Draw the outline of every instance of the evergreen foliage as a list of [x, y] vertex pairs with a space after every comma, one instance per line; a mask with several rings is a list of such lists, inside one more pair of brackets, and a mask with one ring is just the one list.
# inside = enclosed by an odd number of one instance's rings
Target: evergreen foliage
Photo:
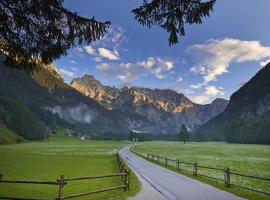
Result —
[[169, 34], [169, 45], [172, 45], [178, 42], [178, 35], [183, 36], [185, 35], [185, 31], [184, 24], [201, 24], [204, 17], [209, 16], [210, 11], [213, 11], [213, 7], [216, 1], [217, 0], [210, 0], [206, 1], [200, 0], [144, 0], [143, 5], [138, 8], [132, 10], [135, 16], [135, 19], [141, 24], [149, 28], [153, 26], [153, 25], [157, 25], [166, 30]]
[[67, 53], [67, 50], [75, 46], [75, 45], [84, 43], [88, 44], [95, 40], [99, 40], [104, 34], [109, 26], [110, 22], [97, 22], [94, 17], [90, 19], [80, 16], [75, 13], [70, 11], [63, 7], [63, 0], [0, 0], [0, 51], [5, 53], [7, 56], [5, 62], [9, 67], [20, 69], [31, 72], [39, 66], [37, 58], [41, 58], [42, 62], [47, 64]]
[[177, 140], [179, 141], [183, 141], [184, 143], [185, 144], [188, 139], [189, 139], [191, 134], [190, 133], [187, 129], [185, 125], [183, 125], [182, 124], [181, 129], [177, 136]]
[[8, 128], [13, 130], [19, 135], [27, 139], [32, 140], [37, 140], [44, 139], [46, 136], [47, 131], [46, 127], [43, 122], [42, 122], [35, 117], [31, 111], [24, 106], [22, 105], [18, 102], [13, 100], [6, 97], [0, 96], [0, 119]]

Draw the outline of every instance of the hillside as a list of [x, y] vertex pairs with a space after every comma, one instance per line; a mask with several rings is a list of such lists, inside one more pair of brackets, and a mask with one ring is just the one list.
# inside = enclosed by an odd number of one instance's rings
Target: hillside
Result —
[[150, 126], [141, 125], [137, 122], [129, 128], [139, 131], [149, 132], [153, 133], [157, 132], [162, 133], [176, 133], [184, 123], [192, 131], [194, 130], [224, 110], [227, 104], [227, 100], [219, 99], [214, 100], [211, 104], [201, 105], [194, 103], [182, 94], [172, 90], [166, 89], [154, 89], [135, 87], [129, 87], [117, 88], [103, 85], [91, 75], [84, 75], [83, 77], [72, 80], [70, 85], [74, 88], [97, 102], [108, 110], [115, 110], [120, 111], [126, 114], [131, 113], [137, 114], [145, 118], [150, 124]]
[[251, 143], [270, 143], [270, 71], [270, 62], [265, 66], [261, 70], [236, 92], [232, 94], [228, 105], [224, 111], [220, 114], [215, 117], [198, 129], [195, 139], [200, 140], [225, 140], [230, 142]]
[[25, 139], [24, 139], [16, 134], [15, 132], [9, 129], [2, 123], [0, 123], [0, 144], [13, 144], [18, 143], [25, 142]]
[[[105, 137], [119, 137], [122, 135], [112, 136], [112, 132], [127, 133], [128, 129], [121, 123], [123, 116], [119, 113], [108, 111], [94, 101], [83, 95], [72, 88], [64, 82], [62, 77], [58, 75], [55, 67], [51, 65], [48, 67], [44, 65], [41, 69], [32, 76], [20, 71], [13, 70], [4, 66], [1, 61], [0, 68], [0, 118], [7, 127], [27, 139], [33, 140], [40, 139], [44, 139], [49, 131], [60, 127], [72, 129], [79, 134], [85, 134], [91, 137], [103, 137], [101, 133], [106, 133]], [[51, 74], [50, 70], [52, 70], [56, 73]]]

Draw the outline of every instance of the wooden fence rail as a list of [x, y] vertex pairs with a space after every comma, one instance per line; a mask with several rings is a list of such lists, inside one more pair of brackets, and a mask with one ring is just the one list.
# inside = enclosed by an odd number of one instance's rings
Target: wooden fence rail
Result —
[[[85, 176], [83, 177], [65, 178], [63, 174], [60, 178], [55, 181], [46, 181], [24, 180], [3, 180], [3, 175], [0, 174], [0, 185], [1, 183], [12, 184], [38, 184], [53, 185], [57, 185], [58, 187], [58, 194], [56, 198], [54, 199], [58, 200], [74, 198], [84, 196], [100, 193], [114, 190], [121, 189], [121, 187], [125, 191], [129, 190], [130, 171], [123, 160], [121, 158], [118, 153], [117, 155], [116, 153], [116, 161], [119, 169], [119, 173], [95, 176]], [[68, 182], [74, 181], [89, 180], [98, 179], [109, 178], [111, 177], [121, 177], [122, 183], [123, 184], [112, 187], [98, 190], [75, 194], [64, 196], [64, 186], [68, 184]], [[36, 198], [14, 197], [10, 197], [0, 196], [0, 199], [13, 200], [45, 200], [43, 199]]]
[[[165, 160], [164, 161], [165, 166], [168, 166], [168, 161], [175, 162], [176, 170], [181, 170], [191, 172], [193, 176], [202, 176], [208, 178], [223, 181], [226, 188], [227, 187], [233, 186], [264, 194], [266, 195], [270, 195], [270, 192], [266, 191], [264, 191], [248, 187], [234, 183], [231, 182], [231, 177], [232, 175], [237, 176], [256, 179], [266, 181], [270, 181], [270, 179], [265, 177], [261, 177], [252, 175], [245, 174], [233, 171], [228, 167], [224, 168], [225, 169], [208, 166], [200, 165], [196, 162], [185, 162], [181, 161], [178, 159], [173, 159], [155, 154], [147, 153], [147, 159], [159, 162], [161, 162], [161, 159]], [[198, 174], [199, 168], [207, 169], [211, 170], [222, 171], [224, 174], [224, 179], [207, 175], [199, 173]], [[190, 170], [180, 167], [180, 164], [188, 165], [192, 167], [192, 169]]]

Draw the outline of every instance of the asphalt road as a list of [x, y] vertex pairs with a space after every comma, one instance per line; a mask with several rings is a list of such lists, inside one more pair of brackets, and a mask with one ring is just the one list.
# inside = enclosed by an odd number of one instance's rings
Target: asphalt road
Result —
[[[216, 188], [198, 181], [164, 168], [150, 162], [140, 157], [129, 151], [129, 147], [125, 147], [120, 150], [120, 155], [129, 165], [138, 174], [144, 179], [154, 188], [163, 195], [165, 199], [172, 200], [242, 200], [244, 199], [232, 194]], [[147, 197], [143, 199], [145, 200], [151, 199]]]

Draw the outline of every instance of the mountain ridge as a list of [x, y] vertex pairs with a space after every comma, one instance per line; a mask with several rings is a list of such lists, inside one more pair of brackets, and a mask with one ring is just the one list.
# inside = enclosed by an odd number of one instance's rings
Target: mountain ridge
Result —
[[[147, 117], [148, 120], [154, 124], [162, 126], [161, 130], [164, 132], [177, 132], [182, 124], [184, 124], [188, 126], [190, 130], [193, 130], [217, 114], [224, 110], [227, 104], [227, 100], [221, 99], [216, 99], [212, 103], [204, 105], [196, 104], [190, 100], [183, 94], [170, 89], [152, 89], [141, 87], [129, 87], [118, 88], [104, 85], [99, 81], [95, 79], [93, 75], [85, 75], [81, 77], [71, 80], [70, 86], [74, 88], [97, 102], [109, 110], [120, 110], [123, 112], [133, 112]], [[163, 130], [166, 125], [168, 130]], [[199, 115], [199, 119], [195, 117]]]

